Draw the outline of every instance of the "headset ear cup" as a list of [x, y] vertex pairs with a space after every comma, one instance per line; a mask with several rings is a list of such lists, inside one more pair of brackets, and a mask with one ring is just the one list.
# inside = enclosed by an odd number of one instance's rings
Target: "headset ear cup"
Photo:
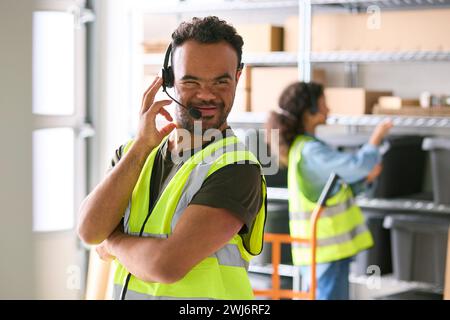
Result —
[[174, 76], [173, 71], [171, 66], [168, 66], [166, 70], [166, 85], [168, 88], [172, 88], [174, 85]]
[[163, 68], [161, 74], [162, 75], [163, 87], [164, 88], [170, 87], [170, 79], [169, 79], [170, 77], [168, 72], [166, 68]]

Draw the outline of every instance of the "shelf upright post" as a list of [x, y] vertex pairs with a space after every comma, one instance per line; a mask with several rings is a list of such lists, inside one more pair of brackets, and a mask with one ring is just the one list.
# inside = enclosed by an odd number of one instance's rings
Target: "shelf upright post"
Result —
[[358, 77], [359, 67], [358, 63], [354, 62], [346, 62], [344, 65], [347, 81], [347, 86], [350, 87], [357, 87], [358, 85]]
[[298, 51], [298, 74], [299, 80], [307, 82], [311, 81], [311, 39], [312, 13], [311, 0], [299, 0], [299, 29], [298, 36], [299, 34], [298, 44], [299, 42]]

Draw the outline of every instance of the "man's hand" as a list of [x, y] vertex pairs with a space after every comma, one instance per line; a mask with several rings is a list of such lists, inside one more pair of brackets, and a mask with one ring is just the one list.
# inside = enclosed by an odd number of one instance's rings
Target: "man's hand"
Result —
[[108, 262], [114, 260], [115, 256], [111, 253], [111, 246], [115, 241], [119, 240], [122, 235], [124, 234], [122, 230], [122, 224], [119, 224], [117, 228], [112, 232], [110, 236], [97, 246], [96, 249], [97, 253], [101, 259]]
[[103, 242], [96, 246], [96, 251], [100, 258], [104, 261], [109, 262], [115, 259], [116, 258], [112, 255], [111, 255], [109, 251], [108, 252], [107, 240], [104, 240]]
[[[171, 100], [154, 101], [155, 96], [162, 83], [162, 78], [156, 77], [144, 94], [140, 111], [140, 117], [137, 135], [135, 142], [140, 145], [146, 148], [146, 150], [151, 150], [160, 144], [163, 138], [171, 132], [176, 126], [173, 122], [172, 124], [173, 119], [166, 109], [164, 109], [164, 106], [171, 104]], [[155, 119], [158, 114], [163, 115], [167, 120], [171, 122], [164, 127], [158, 130], [156, 126]]]
[[367, 183], [371, 183], [380, 175], [382, 171], [382, 167], [381, 164], [377, 164], [368, 175], [366, 179]]
[[386, 119], [376, 126], [376, 127], [373, 132], [369, 141], [371, 144], [376, 146], [380, 145], [383, 139], [388, 133], [393, 126], [393, 124], [391, 120], [390, 119]]

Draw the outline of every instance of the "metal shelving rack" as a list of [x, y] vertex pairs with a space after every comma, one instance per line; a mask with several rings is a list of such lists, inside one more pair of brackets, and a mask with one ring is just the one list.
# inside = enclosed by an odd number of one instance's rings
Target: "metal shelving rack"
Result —
[[140, 7], [143, 10], [147, 13], [156, 14], [164, 14], [168, 15], [188, 13], [195, 13], [221, 11], [221, 12], [232, 11], [264, 10], [284, 9], [286, 8], [297, 9], [299, 1], [297, 0], [283, 0], [253, 1], [235, 0], [237, 1], [182, 1], [173, 1], [166, 3], [154, 3], [150, 1], [142, 1]]
[[[386, 118], [390, 118], [396, 127], [413, 128], [439, 128], [450, 129], [450, 117], [436, 117], [406, 116], [384, 115], [365, 115], [361, 116], [341, 115], [332, 115], [327, 118], [327, 123], [331, 125], [358, 126], [375, 126]], [[229, 117], [229, 122], [245, 126], [252, 124], [264, 124], [266, 120], [267, 114], [263, 112], [247, 112], [242, 114], [235, 114], [231, 113]]]
[[[297, 66], [299, 70], [299, 80], [309, 81], [311, 76], [311, 63], [345, 63], [348, 67], [350, 77], [356, 69], [358, 64], [377, 63], [391, 63], [434, 62], [450, 61], [450, 51], [419, 51], [385, 52], [346, 51], [326, 52], [311, 52], [311, 30], [313, 6], [320, 7], [334, 8], [351, 12], [365, 12], [370, 5], [375, 5], [384, 10], [397, 10], [450, 7], [450, 0], [288, 0], [246, 1], [242, 0], [198, 3], [181, 0], [173, 3], [156, 4], [149, 1], [142, 1], [139, 9], [145, 13], [175, 15], [179, 17], [184, 13], [223, 12], [235, 12], [253, 10], [264, 10], [291, 9], [296, 10], [299, 17], [299, 52], [243, 53], [243, 62], [252, 66]], [[441, 133], [445, 135], [450, 135], [450, 117], [427, 117], [371, 115], [357, 116], [344, 116], [334, 115], [329, 117], [327, 124], [343, 126], [350, 128], [373, 127], [386, 117], [392, 118], [396, 127], [416, 133], [418, 129], [425, 133], [428, 129], [432, 134]], [[422, 201], [406, 199], [370, 199], [358, 196], [357, 203], [362, 208], [407, 212], [418, 211], [433, 214], [441, 214], [450, 215], [450, 206], [437, 205], [430, 201]], [[249, 112], [245, 113], [231, 113], [228, 119], [230, 123], [241, 128], [263, 128], [267, 115], [263, 113]], [[279, 201], [288, 201], [287, 188], [268, 188], [268, 199]], [[160, 65], [163, 60], [163, 54], [143, 54], [142, 61], [144, 65]], [[280, 265], [280, 274], [298, 279], [298, 271], [292, 266]], [[249, 271], [264, 274], [271, 274], [271, 266], [257, 266], [251, 265]], [[351, 79], [350, 83], [356, 82]]]
[[372, 5], [376, 5], [382, 9], [393, 9], [397, 10], [402, 9], [417, 9], [433, 7], [450, 7], [450, 0], [374, 0], [370, 1], [366, 0], [311, 0], [311, 3], [315, 5], [328, 5], [335, 6], [352, 10], [365, 10]]
[[[348, 51], [337, 51], [333, 52], [319, 52], [310, 54], [310, 63], [387, 63], [410, 62], [429, 62], [450, 61], [450, 51], [415, 51], [393, 52]], [[272, 52], [270, 53], [243, 53], [243, 60], [246, 65], [257, 66], [294, 66], [298, 65], [298, 54], [287, 52]], [[163, 54], [144, 54], [144, 64], [153, 65], [160, 64], [164, 57]]]
[[[380, 9], [393, 10], [450, 7], [450, 0], [333, 0], [307, 0], [251, 1], [238, 0], [234, 1], [217, 1], [196, 3], [188, 1], [181, 1], [166, 5], [155, 5], [146, 1], [142, 1], [142, 8], [146, 13], [159, 14], [175, 14], [218, 11], [226, 12], [233, 11], [292, 9], [296, 9], [299, 16], [300, 25], [298, 53], [284, 52], [260, 53], [243, 53], [243, 60], [247, 65], [260, 66], [299, 66], [299, 80], [310, 81], [311, 63], [347, 63], [351, 64], [368, 63], [411, 62], [427, 62], [450, 61], [450, 51], [413, 51], [391, 52], [351, 51], [319, 52], [311, 52], [311, 28], [312, 10], [313, 6], [322, 7], [334, 7], [350, 11], [362, 11], [373, 5], [377, 5]], [[163, 58], [163, 54], [145, 54], [143, 60], [144, 64], [153, 65], [160, 64]]]
[[163, 4], [150, 1], [141, 1], [138, 7], [147, 13], [162, 14], [170, 15], [175, 14], [204, 12], [219, 11], [230, 11], [263, 10], [283, 9], [288, 8], [295, 9], [299, 9], [299, 2], [310, 2], [310, 5], [331, 7], [348, 10], [365, 10], [372, 5], [376, 5], [382, 9], [392, 10], [407, 9], [416, 9], [434, 7], [450, 7], [450, 0], [299, 0], [263, 0], [259, 1], [251, 0], [198, 1], [191, 1], [182, 0], [178, 1], [168, 1]]
[[[366, 11], [369, 6], [375, 5], [384, 10], [396, 10], [450, 7], [450, 0], [301, 0], [272, 0], [262, 1], [226, 0], [224, 1], [196, 2], [192, 1], [180, 1], [162, 5], [156, 5], [147, 1], [142, 1], [142, 9], [145, 13], [164, 14], [175, 14], [218, 11], [229, 12], [256, 10], [292, 9], [297, 11], [301, 25], [299, 25], [299, 49], [297, 53], [287, 52], [255, 53], [243, 53], [243, 60], [247, 65], [260, 66], [299, 66], [299, 80], [310, 81], [311, 63], [345, 63], [352, 67], [358, 64], [368, 63], [429, 62], [450, 61], [450, 51], [419, 51], [385, 52], [344, 51], [328, 52], [311, 52], [311, 23], [313, 7], [330, 7], [352, 12]], [[328, 118], [327, 124], [347, 127], [353, 130], [362, 127], [373, 127], [386, 117], [392, 118], [395, 128], [403, 132], [417, 133], [418, 128], [423, 133], [450, 135], [450, 117], [399, 116], [383, 115], [346, 116], [334, 115]], [[448, 211], [447, 207], [435, 207], [430, 202], [422, 205], [415, 203], [409, 206], [407, 202], [397, 201], [369, 201], [362, 200], [360, 205], [370, 207], [414, 210], [416, 208], [421, 210], [437, 212]], [[229, 122], [239, 127], [246, 128], [262, 128], [266, 120], [267, 114], [263, 113], [249, 112], [245, 113], [230, 113]], [[145, 54], [143, 58], [144, 65], [160, 65], [163, 58], [163, 54]]]
[[[435, 204], [431, 201], [416, 200], [408, 199], [373, 199], [360, 196], [356, 200], [359, 207], [370, 209], [391, 210], [397, 212], [404, 212], [419, 211], [428, 213], [432, 213], [450, 215], [450, 205]], [[267, 187], [267, 197], [272, 200], [279, 201], [287, 201], [289, 200], [287, 188], [279, 188]]]

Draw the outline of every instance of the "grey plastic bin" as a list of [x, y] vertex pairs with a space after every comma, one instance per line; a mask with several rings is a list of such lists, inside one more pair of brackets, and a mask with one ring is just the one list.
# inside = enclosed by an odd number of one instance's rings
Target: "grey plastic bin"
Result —
[[430, 152], [431, 165], [433, 189], [433, 194], [434, 202], [438, 204], [450, 204], [450, 139], [440, 138], [426, 138], [423, 142], [422, 148]]
[[378, 300], [443, 300], [443, 294], [439, 292], [437, 292], [421, 289], [413, 289], [409, 290], [392, 294], [376, 298]]
[[392, 254], [394, 277], [400, 280], [431, 283], [439, 286], [443, 286], [445, 273], [445, 261], [447, 249], [448, 231], [450, 224], [450, 218], [445, 219], [441, 218], [413, 214], [411, 215], [397, 215], [386, 216], [384, 222], [384, 226], [391, 230], [391, 236]]

